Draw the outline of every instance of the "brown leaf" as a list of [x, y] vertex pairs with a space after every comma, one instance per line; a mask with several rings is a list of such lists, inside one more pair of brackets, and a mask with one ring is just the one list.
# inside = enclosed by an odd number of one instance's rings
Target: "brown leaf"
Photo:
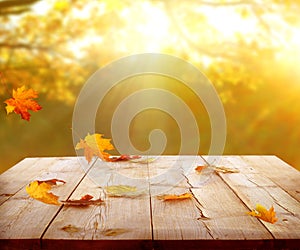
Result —
[[120, 161], [127, 161], [141, 158], [140, 156], [136, 155], [129, 155], [123, 154], [119, 156], [113, 156], [109, 157], [109, 161], [115, 162]]
[[218, 173], [238, 173], [241, 172], [237, 169], [229, 168], [222, 166], [220, 167], [214, 167], [215, 172]]
[[64, 180], [56, 179], [48, 179], [50, 180], [45, 180], [39, 181], [38, 179], [38, 183], [41, 184], [43, 182], [44, 182], [50, 185], [57, 185], [59, 183], [65, 184], [66, 182]]
[[189, 199], [193, 197], [191, 193], [186, 193], [178, 195], [173, 194], [169, 194], [161, 195], [157, 196], [158, 199], [166, 201], [179, 200]]
[[60, 202], [64, 204], [64, 205], [71, 206], [83, 206], [96, 205], [100, 205], [104, 203], [105, 202], [101, 199], [92, 200], [93, 196], [92, 196], [88, 194], [84, 196], [80, 198], [82, 199], [75, 200], [77, 199], [62, 201]]

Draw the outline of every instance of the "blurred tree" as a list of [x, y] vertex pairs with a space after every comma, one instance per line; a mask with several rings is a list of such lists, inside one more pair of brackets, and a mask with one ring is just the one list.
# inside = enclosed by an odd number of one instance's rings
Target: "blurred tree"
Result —
[[0, 15], [5, 15], [20, 14], [27, 11], [30, 11], [30, 5], [41, 0], [2, 0], [0, 3]]
[[[138, 1], [130, 0], [123, 1], [31, 0], [5, 0], [0, 2], [0, 70], [5, 78], [0, 89], [0, 96], [4, 99], [9, 97], [11, 89], [25, 84], [36, 90], [49, 100], [61, 102], [71, 108], [81, 87], [90, 75], [100, 67], [123, 56], [143, 52], [157, 52], [168, 53], [188, 60], [204, 72], [214, 84], [224, 103], [228, 122], [228, 142], [225, 152], [234, 154], [245, 153], [275, 153], [292, 163], [299, 164], [295, 148], [299, 148], [300, 131], [295, 127], [299, 122], [299, 105], [297, 100], [300, 89], [299, 79], [300, 47], [299, 29], [300, 25], [300, 2], [296, 0], [283, 1], [279, 0], [258, 1], [238, 0], [187, 0], [183, 1], [159, 0]], [[193, 110], [197, 110], [197, 102], [188, 103]], [[289, 149], [284, 150], [281, 145]]]

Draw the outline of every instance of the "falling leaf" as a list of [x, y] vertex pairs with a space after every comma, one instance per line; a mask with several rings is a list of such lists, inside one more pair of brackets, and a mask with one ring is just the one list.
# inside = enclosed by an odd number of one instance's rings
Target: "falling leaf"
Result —
[[70, 224], [67, 225], [61, 228], [61, 230], [65, 231], [72, 234], [73, 233], [79, 232], [80, 230], [81, 229], [77, 227]]
[[158, 199], [166, 201], [179, 200], [189, 199], [193, 197], [191, 193], [186, 193], [178, 195], [173, 194], [169, 194], [161, 195], [157, 196]]
[[195, 169], [195, 170], [197, 173], [201, 173], [203, 169], [204, 169], [208, 166], [197, 166]]
[[60, 202], [63, 203], [64, 205], [71, 206], [83, 206], [96, 205], [100, 205], [104, 203], [105, 202], [101, 199], [92, 200], [93, 198], [94, 197], [88, 194], [83, 196], [82, 195], [81, 199], [77, 199], [62, 201]]
[[214, 167], [215, 172], [220, 173], [239, 173], [239, 170], [238, 169], [228, 168], [223, 166], [221, 167]]
[[250, 212], [246, 213], [252, 216], [256, 217], [263, 220], [267, 222], [269, 222], [273, 224], [279, 219], [277, 217], [276, 219], [276, 214], [273, 206], [268, 210], [263, 206], [259, 204], [257, 204], [256, 207], [256, 209], [254, 209]]
[[119, 156], [111, 156], [109, 159], [109, 161], [115, 162], [118, 161], [127, 161], [131, 160], [138, 159], [141, 157], [137, 155], [129, 155], [123, 154]]
[[109, 186], [105, 187], [106, 193], [111, 197], [127, 197], [131, 198], [139, 196], [145, 193], [144, 192], [143, 190], [136, 190], [138, 189], [134, 186], [120, 185], [115, 185], [113, 186]]
[[102, 134], [94, 134], [90, 135], [88, 132], [88, 135], [83, 139], [85, 140], [81, 139], [80, 140], [79, 144], [78, 142], [75, 148], [76, 150], [80, 149], [84, 149], [84, 153], [85, 157], [89, 164], [92, 159], [93, 156], [97, 156], [103, 160], [108, 161], [110, 161], [109, 156], [110, 158], [110, 154], [106, 152], [103, 151], [111, 150], [115, 149], [114, 148], [110, 141], [112, 140], [110, 139], [105, 139]]
[[52, 185], [48, 183], [41, 181], [33, 181], [27, 186], [26, 187], [26, 191], [29, 195], [31, 197], [42, 202], [49, 204], [59, 205], [60, 204], [58, 200], [59, 197], [50, 192], [51, 188]]
[[130, 231], [129, 229], [119, 228], [114, 228], [110, 229], [107, 229], [103, 231], [102, 232], [103, 235], [108, 236], [116, 236]]
[[6, 108], [7, 114], [14, 112], [21, 115], [21, 118], [26, 120], [29, 121], [31, 116], [28, 110], [31, 110], [35, 112], [41, 109], [43, 108], [37, 103], [37, 102], [33, 100], [33, 98], [37, 98], [38, 96], [37, 92], [32, 89], [30, 89], [26, 90], [24, 85], [16, 90], [13, 90], [12, 98], [8, 99], [3, 103], [7, 104]]

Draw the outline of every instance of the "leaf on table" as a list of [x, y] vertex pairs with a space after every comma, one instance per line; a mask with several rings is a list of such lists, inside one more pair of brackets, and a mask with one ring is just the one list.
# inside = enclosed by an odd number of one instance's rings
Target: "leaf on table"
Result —
[[39, 184], [43, 182], [44, 182], [52, 186], [54, 185], [58, 185], [58, 183], [64, 184], [67, 183], [63, 180], [57, 179], [48, 179], [50, 180], [45, 180], [39, 181], [38, 179], [38, 182]]
[[102, 234], [105, 236], [116, 236], [127, 232], [131, 232], [130, 231], [129, 229], [119, 228], [110, 228], [112, 229], [107, 229], [102, 231]]
[[38, 97], [38, 93], [32, 89], [31, 88], [27, 90], [26, 89], [24, 85], [16, 90], [13, 89], [12, 98], [6, 100], [6, 101], [3, 102], [8, 105], [6, 107], [7, 114], [14, 112], [17, 114], [20, 114], [22, 119], [29, 121], [31, 116], [29, 112], [27, 111], [30, 110], [36, 112], [43, 108], [34, 100], [33, 99]]
[[195, 169], [195, 170], [197, 173], [201, 173], [203, 169], [204, 169], [208, 166], [202, 165], [204, 166], [197, 166]]
[[155, 161], [157, 159], [153, 157], [148, 158], [150, 157], [141, 157], [134, 159], [130, 159], [130, 162], [142, 164], [147, 164]]
[[80, 139], [75, 148], [76, 150], [80, 149], [84, 149], [84, 153], [85, 157], [89, 164], [92, 159], [93, 156], [97, 156], [103, 160], [106, 161], [110, 161], [110, 154], [104, 151], [114, 150], [114, 146], [110, 143], [111, 139], [109, 139], [103, 138], [103, 134], [94, 134], [90, 135], [88, 132], [88, 134], [84, 139]]
[[268, 210], [263, 206], [259, 204], [257, 204], [255, 209], [254, 209], [250, 212], [248, 212], [246, 213], [252, 216], [256, 217], [267, 222], [269, 222], [273, 224], [276, 222], [277, 222], [278, 218], [276, 218], [276, 214], [273, 206]]
[[114, 186], [109, 186], [105, 187], [106, 192], [108, 196], [113, 197], [125, 197], [132, 198], [140, 196], [144, 194], [144, 191], [142, 190], [136, 190], [138, 189], [134, 186], [122, 185], [112, 185]]
[[215, 172], [218, 173], [238, 173], [241, 172], [237, 169], [229, 168], [222, 166], [220, 167], [214, 167]]
[[122, 161], [128, 161], [138, 159], [141, 157], [137, 155], [131, 155], [123, 154], [119, 156], [111, 156], [109, 157], [109, 161], [113, 162]]
[[60, 202], [64, 204], [64, 205], [71, 206], [83, 206], [96, 205], [100, 205], [104, 203], [105, 202], [101, 199], [92, 200], [93, 198], [94, 197], [88, 194], [83, 196], [82, 195], [81, 199], [76, 199], [70, 200], [70, 199], [63, 201]]
[[81, 229], [73, 225], [69, 224], [65, 226], [60, 229], [64, 231], [72, 234], [73, 233], [79, 232], [80, 230]]
[[172, 194], [166, 194], [157, 196], [157, 198], [161, 200], [168, 201], [180, 200], [189, 199], [193, 197], [191, 193], [186, 193], [178, 195]]
[[26, 191], [29, 195], [31, 197], [42, 202], [49, 204], [59, 205], [60, 204], [58, 200], [59, 197], [50, 192], [52, 185], [46, 182], [42, 181], [33, 181], [27, 186], [26, 187]]

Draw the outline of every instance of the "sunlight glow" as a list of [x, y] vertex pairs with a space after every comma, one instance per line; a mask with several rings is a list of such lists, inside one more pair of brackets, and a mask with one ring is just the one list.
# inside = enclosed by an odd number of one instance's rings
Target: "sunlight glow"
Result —
[[148, 2], [142, 2], [136, 6], [136, 10], [134, 10], [134, 17], [132, 17], [133, 12], [129, 11], [128, 9], [124, 9], [121, 14], [121, 15], [127, 23], [127, 27], [130, 32], [128, 35], [130, 39], [130, 48], [126, 48], [131, 51], [133, 50], [137, 51], [141, 50], [149, 52], [161, 51], [160, 50], [163, 46], [169, 42], [167, 37], [170, 37], [168, 33], [170, 24], [169, 20], [166, 14], [163, 9], [158, 6], [152, 4]]
[[225, 39], [229, 39], [234, 37], [238, 33], [244, 35], [252, 33], [256, 33], [255, 32], [257, 28], [257, 22], [252, 18], [242, 18], [240, 14], [233, 9], [227, 8], [204, 8], [204, 12], [206, 15], [209, 24], [211, 25], [218, 31], [222, 34]]

